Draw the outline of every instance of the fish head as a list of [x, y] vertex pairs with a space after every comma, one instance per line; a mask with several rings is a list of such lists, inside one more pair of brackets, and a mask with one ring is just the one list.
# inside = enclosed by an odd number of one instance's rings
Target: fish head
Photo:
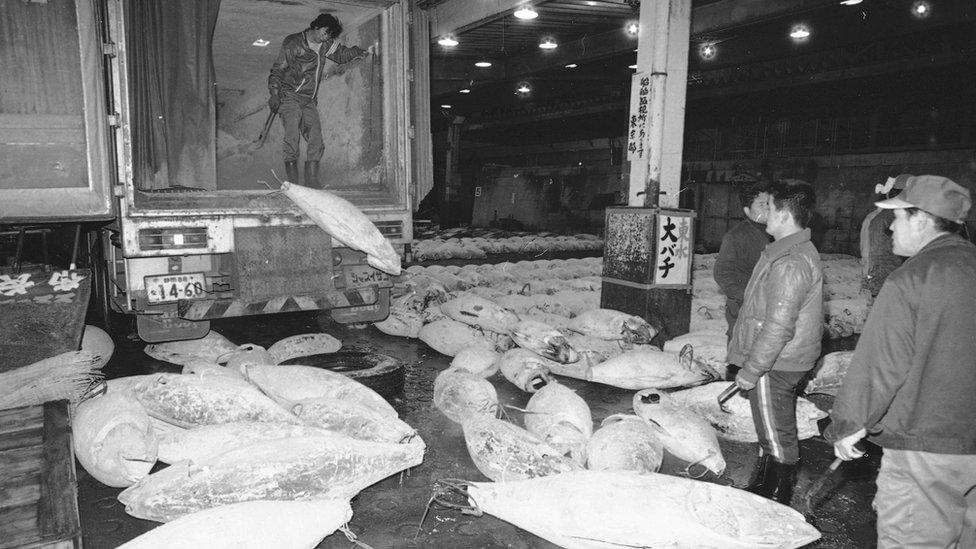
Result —
[[658, 332], [647, 322], [639, 317], [632, 316], [625, 319], [622, 324], [622, 333], [624, 340], [631, 344], [648, 344]]
[[574, 363], [580, 360], [580, 355], [562, 335], [552, 335], [545, 338], [545, 343], [543, 355], [557, 362], [565, 364]]
[[642, 410], [646, 410], [660, 407], [673, 405], [673, 399], [668, 395], [656, 389], [651, 388], [638, 391], [633, 398], [633, 407], [636, 414], [643, 417]]

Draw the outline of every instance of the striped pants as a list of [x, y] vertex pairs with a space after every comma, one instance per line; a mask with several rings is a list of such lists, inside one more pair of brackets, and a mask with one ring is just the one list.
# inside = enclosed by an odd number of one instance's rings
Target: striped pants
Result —
[[768, 372], [760, 378], [755, 388], [748, 392], [754, 422], [760, 446], [761, 455], [771, 455], [777, 462], [785, 464], [796, 464], [799, 459], [799, 450], [796, 419], [797, 386], [808, 372], [774, 371]]

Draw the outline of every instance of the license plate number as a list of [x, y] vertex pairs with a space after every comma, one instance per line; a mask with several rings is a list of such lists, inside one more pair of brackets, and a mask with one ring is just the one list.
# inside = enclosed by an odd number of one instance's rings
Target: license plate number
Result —
[[388, 274], [368, 266], [354, 266], [345, 268], [346, 286], [353, 288], [379, 284], [384, 285], [390, 283], [390, 278]]
[[203, 273], [183, 273], [171, 275], [153, 276], [144, 277], [148, 303], [155, 303], [175, 302], [179, 300], [200, 299], [206, 297], [205, 286], [205, 277]]

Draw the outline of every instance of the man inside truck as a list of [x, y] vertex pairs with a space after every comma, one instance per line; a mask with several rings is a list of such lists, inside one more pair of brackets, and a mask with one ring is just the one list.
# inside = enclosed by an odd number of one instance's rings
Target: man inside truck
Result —
[[304, 31], [289, 35], [284, 39], [279, 53], [271, 69], [268, 82], [269, 90], [269, 109], [280, 114], [284, 131], [283, 152], [287, 181], [298, 183], [298, 164], [301, 136], [306, 140], [306, 157], [303, 185], [319, 188], [318, 175], [319, 163], [324, 151], [321, 125], [316, 99], [325, 59], [342, 64], [374, 54], [374, 45], [365, 50], [357, 46], [347, 47], [337, 41], [343, 30], [340, 20], [330, 14], [319, 14]]

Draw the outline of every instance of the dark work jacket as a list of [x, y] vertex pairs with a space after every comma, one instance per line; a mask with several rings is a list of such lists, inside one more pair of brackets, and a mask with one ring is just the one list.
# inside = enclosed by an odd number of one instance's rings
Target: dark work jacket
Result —
[[724, 235], [719, 252], [714, 265], [714, 279], [726, 297], [727, 318], [730, 322], [729, 331], [737, 317], [749, 279], [762, 252], [771, 241], [771, 237], [765, 231], [765, 225], [753, 221], [747, 218], [736, 225]]
[[888, 276], [873, 306], [857, 345], [845, 378], [833, 404], [831, 423], [824, 436], [834, 442], [865, 427], [871, 440], [885, 448], [947, 454], [976, 454], [976, 287], [976, 246], [957, 235], [944, 234], [935, 239]]
[[342, 64], [365, 56], [367, 51], [355, 46], [347, 48], [335, 40], [323, 42], [318, 51], [310, 47], [304, 32], [289, 35], [284, 39], [281, 49], [272, 67], [268, 83], [270, 91], [276, 89], [283, 93], [294, 93], [309, 98], [315, 98], [324, 64], [326, 59]]
[[729, 346], [728, 363], [741, 365], [740, 375], [754, 381], [770, 370], [801, 372], [812, 369], [820, 354], [823, 328], [823, 284], [821, 263], [819, 253], [810, 241], [811, 229], [804, 230], [769, 244], [761, 255], [747, 286], [742, 307]]

